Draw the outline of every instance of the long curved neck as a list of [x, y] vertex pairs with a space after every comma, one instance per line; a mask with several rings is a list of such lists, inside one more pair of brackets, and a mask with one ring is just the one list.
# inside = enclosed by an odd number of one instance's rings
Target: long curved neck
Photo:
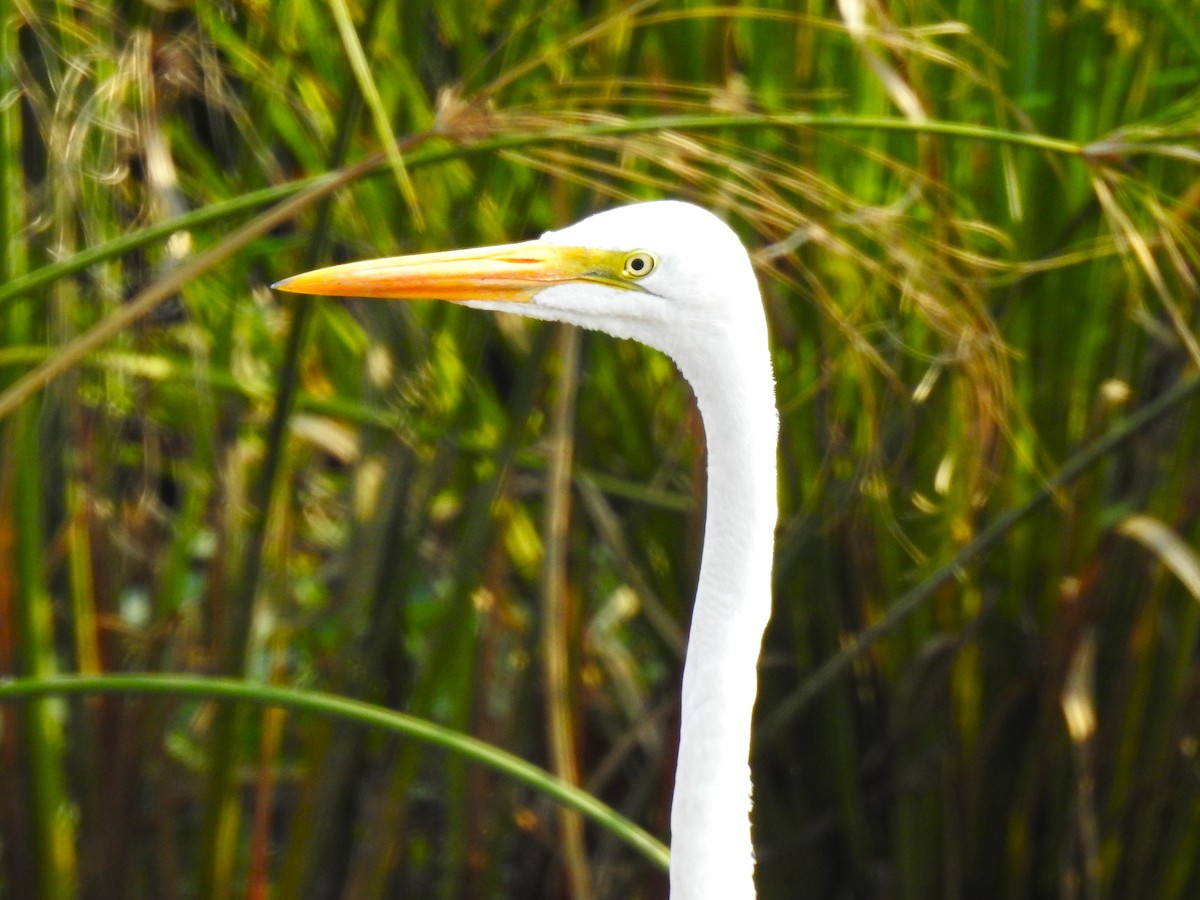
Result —
[[757, 665], [763, 632], [770, 616], [773, 539], [777, 515], [776, 456], [778, 424], [765, 324], [730, 336], [718, 331], [711, 339], [714, 345], [671, 354], [694, 389], [705, 427], [708, 452], [707, 510], [702, 563], [683, 676], [680, 746], [672, 811], [671, 900], [746, 900], [755, 896], [749, 814], [751, 802], [749, 759], [751, 720], [757, 689]]

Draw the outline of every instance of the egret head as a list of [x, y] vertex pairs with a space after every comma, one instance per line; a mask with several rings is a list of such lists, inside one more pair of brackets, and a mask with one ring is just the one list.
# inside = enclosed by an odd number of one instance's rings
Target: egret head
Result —
[[440, 299], [480, 308], [570, 323], [637, 340], [672, 352], [673, 336], [692, 329], [710, 330], [754, 313], [740, 305], [758, 306], [759, 300], [749, 258], [735, 233], [717, 217], [698, 206], [676, 201], [654, 201], [604, 211], [533, 241], [494, 247], [380, 259], [331, 267], [285, 279], [274, 286], [280, 290], [324, 295], [408, 299]]

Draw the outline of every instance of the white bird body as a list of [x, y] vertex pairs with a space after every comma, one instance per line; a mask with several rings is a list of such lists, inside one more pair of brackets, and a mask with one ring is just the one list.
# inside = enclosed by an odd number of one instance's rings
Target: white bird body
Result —
[[757, 691], [757, 662], [771, 607], [771, 573], [776, 517], [776, 454], [778, 423], [764, 309], [749, 259], [735, 232], [705, 209], [675, 201], [657, 201], [611, 209], [525, 244], [349, 264], [289, 279], [279, 287], [300, 292], [387, 297], [427, 297], [455, 300], [469, 306], [570, 323], [649, 344], [670, 356], [693, 388], [705, 427], [708, 451], [707, 513], [702, 562], [683, 675], [679, 753], [671, 817], [671, 900], [750, 900], [755, 896], [750, 825], [751, 786], [749, 760], [752, 711]]

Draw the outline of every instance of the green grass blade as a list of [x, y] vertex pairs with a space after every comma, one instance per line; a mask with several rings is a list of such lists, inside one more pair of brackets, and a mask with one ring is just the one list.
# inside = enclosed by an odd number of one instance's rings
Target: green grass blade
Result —
[[0, 679], [0, 702], [26, 701], [39, 698], [107, 694], [174, 697], [192, 700], [222, 700], [277, 707], [358, 724], [408, 738], [443, 749], [491, 769], [553, 799], [557, 803], [574, 810], [621, 839], [650, 862], [665, 870], [670, 853], [661, 842], [586, 792], [501, 749], [432, 722], [364, 702], [313, 691], [247, 682], [234, 679], [148, 673], [111, 675]]

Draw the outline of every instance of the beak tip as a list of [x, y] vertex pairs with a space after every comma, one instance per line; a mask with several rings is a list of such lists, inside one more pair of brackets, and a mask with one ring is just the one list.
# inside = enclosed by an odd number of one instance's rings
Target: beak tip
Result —
[[294, 280], [294, 276], [279, 280], [271, 284], [270, 287], [273, 290], [286, 291], [290, 291], [289, 284]]

